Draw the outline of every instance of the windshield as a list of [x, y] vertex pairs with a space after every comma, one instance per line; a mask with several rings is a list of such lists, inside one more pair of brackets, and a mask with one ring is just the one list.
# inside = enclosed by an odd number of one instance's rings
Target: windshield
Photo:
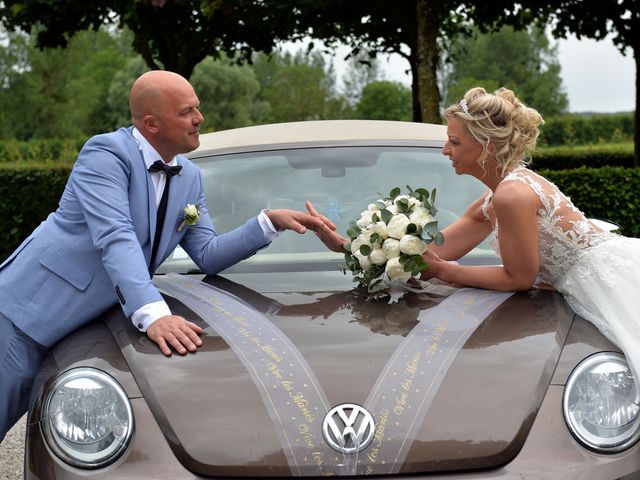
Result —
[[[218, 233], [229, 231], [241, 225], [264, 209], [280, 208], [305, 210], [305, 201], [310, 200], [318, 210], [333, 221], [343, 236], [352, 221], [357, 220], [368, 205], [398, 186], [405, 192], [407, 184], [414, 189], [422, 187], [428, 190], [436, 189], [437, 218], [442, 228], [457, 219], [471, 202], [479, 197], [487, 187], [472, 177], [456, 175], [446, 157], [435, 147], [386, 147], [333, 147], [296, 149], [226, 155], [200, 158], [196, 162], [204, 174], [206, 204]], [[301, 263], [335, 259], [342, 260], [342, 255], [329, 252], [313, 234], [300, 235], [292, 232], [284, 232], [265, 249], [241, 263], [259, 265], [287, 262]], [[484, 243], [467, 257], [487, 259], [494, 256]], [[186, 260], [186, 255], [178, 249], [168, 263]]]

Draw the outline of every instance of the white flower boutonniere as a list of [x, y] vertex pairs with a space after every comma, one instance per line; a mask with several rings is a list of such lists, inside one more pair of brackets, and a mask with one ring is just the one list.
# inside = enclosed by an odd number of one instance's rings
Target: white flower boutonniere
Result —
[[184, 220], [181, 223], [177, 231], [182, 231], [186, 225], [193, 225], [197, 222], [199, 218], [201, 213], [197, 206], [193, 204], [187, 204], [183, 211], [185, 216]]

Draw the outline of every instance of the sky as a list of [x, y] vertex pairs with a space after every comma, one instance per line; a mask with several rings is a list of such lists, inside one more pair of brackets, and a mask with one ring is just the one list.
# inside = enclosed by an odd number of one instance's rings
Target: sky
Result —
[[[578, 40], [573, 36], [565, 40], [555, 40], [558, 44], [558, 59], [560, 63], [563, 85], [568, 96], [570, 112], [608, 112], [633, 111], [635, 107], [635, 81], [636, 73], [632, 52], [629, 48], [624, 57], [608, 38], [599, 42], [589, 39]], [[409, 64], [402, 57], [395, 55], [388, 58], [380, 58], [379, 65], [387, 80], [397, 80], [409, 85], [410, 77], [404, 73]], [[338, 76], [345, 69], [339, 59], [345, 56], [349, 50], [339, 50], [335, 56], [335, 66]]]

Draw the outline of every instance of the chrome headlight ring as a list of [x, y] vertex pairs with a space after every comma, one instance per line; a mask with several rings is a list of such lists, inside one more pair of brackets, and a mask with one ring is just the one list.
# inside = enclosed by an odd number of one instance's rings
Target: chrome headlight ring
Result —
[[69, 370], [60, 375], [46, 392], [43, 398], [42, 426], [46, 443], [57, 456], [70, 465], [81, 468], [99, 468], [114, 462], [127, 448], [133, 433], [134, 421], [131, 405], [123, 388], [109, 375], [97, 369], [84, 367]]
[[565, 388], [563, 400], [563, 412], [566, 423], [573, 436], [584, 446], [599, 453], [614, 453], [622, 451], [633, 445], [640, 437], [640, 400], [634, 379], [626, 359], [622, 354], [611, 352], [603, 352], [592, 355], [581, 362], [570, 375]]

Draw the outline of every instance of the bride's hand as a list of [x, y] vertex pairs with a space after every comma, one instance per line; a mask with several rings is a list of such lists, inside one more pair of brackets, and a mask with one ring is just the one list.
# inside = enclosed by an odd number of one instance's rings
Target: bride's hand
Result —
[[423, 258], [425, 262], [429, 267], [427, 270], [422, 272], [420, 278], [423, 280], [428, 280], [432, 278], [438, 278], [439, 265], [445, 261], [432, 251], [428, 249], [423, 253]]
[[313, 206], [310, 201], [306, 201], [306, 207], [310, 215], [321, 219], [325, 226], [326, 227], [315, 232], [316, 236], [331, 250], [335, 252], [343, 253], [345, 252], [344, 245], [348, 240], [341, 236], [335, 232], [336, 228], [335, 224], [329, 220], [326, 216], [320, 214]]

